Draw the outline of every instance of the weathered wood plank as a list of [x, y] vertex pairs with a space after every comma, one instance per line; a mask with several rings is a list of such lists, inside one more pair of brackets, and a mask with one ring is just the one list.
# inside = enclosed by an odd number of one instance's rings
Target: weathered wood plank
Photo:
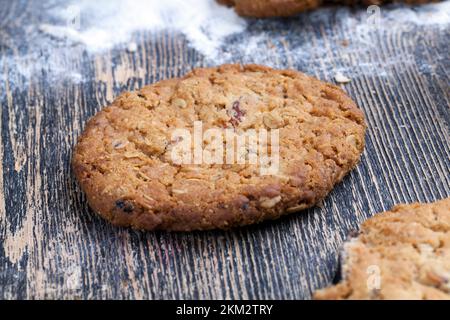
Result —
[[[338, 248], [348, 232], [368, 217], [399, 202], [430, 201], [450, 196], [450, 115], [448, 27], [422, 26], [400, 23], [355, 33], [359, 20], [365, 19], [364, 10], [331, 9], [325, 14], [304, 14], [291, 19], [251, 20], [246, 34], [230, 38], [227, 53], [220, 62], [255, 62], [300, 70], [332, 82], [335, 70], [344, 70], [353, 80], [343, 87], [365, 112], [369, 126], [366, 150], [359, 166], [316, 208], [276, 221], [233, 230], [185, 233], [147, 233], [112, 227], [91, 212], [71, 173], [70, 165], [71, 151], [87, 119], [122, 91], [135, 89], [158, 80], [181, 75], [196, 66], [215, 64], [192, 50], [182, 35], [166, 32], [155, 34], [144, 32], [136, 33], [137, 51], [113, 50], [100, 54], [88, 54], [79, 46], [68, 47], [29, 27], [44, 19], [41, 2], [1, 1], [0, 6], [0, 216], [0, 298], [22, 298], [211, 299], [294, 299], [309, 298], [312, 290], [327, 284], [336, 276]], [[270, 34], [270, 40], [258, 44], [256, 52], [242, 53], [237, 45], [261, 34]], [[32, 45], [42, 41], [52, 43], [50, 51], [36, 52]]]

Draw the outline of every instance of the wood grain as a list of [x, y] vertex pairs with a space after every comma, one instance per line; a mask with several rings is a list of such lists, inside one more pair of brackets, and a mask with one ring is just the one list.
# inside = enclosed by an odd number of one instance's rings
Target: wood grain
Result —
[[[323, 287], [331, 282], [337, 272], [339, 247], [350, 230], [357, 228], [361, 221], [397, 203], [419, 201], [431, 201], [450, 196], [450, 156], [449, 27], [402, 24], [369, 32], [367, 47], [361, 47], [361, 40], [354, 46], [354, 29], [339, 20], [351, 16], [363, 16], [365, 10], [331, 9], [320, 20], [313, 14], [303, 14], [293, 19], [249, 20], [248, 33], [264, 32], [278, 36], [268, 46], [267, 61], [271, 66], [297, 69], [332, 82], [335, 69], [347, 68], [353, 81], [343, 87], [364, 111], [368, 122], [367, 146], [360, 165], [316, 208], [272, 222], [233, 230], [188, 233], [140, 232], [110, 226], [91, 212], [73, 177], [70, 167], [71, 151], [87, 119], [121, 92], [134, 89], [159, 80], [181, 75], [196, 66], [213, 64], [190, 47], [183, 35], [167, 32], [153, 33], [141, 32], [134, 36], [139, 48], [135, 53], [119, 48], [99, 54], [88, 54], [80, 45], [70, 46], [39, 32], [35, 25], [52, 18], [43, 15], [45, 5], [37, 1], [0, 1], [0, 240], [0, 298], [170, 299], [308, 299], [315, 288]], [[230, 60], [249, 63], [254, 57], [241, 54], [230, 47], [242, 40], [239, 36], [229, 38]], [[36, 52], [32, 45], [45, 41], [52, 44], [49, 50]], [[300, 56], [293, 49], [300, 42], [310, 44]]]

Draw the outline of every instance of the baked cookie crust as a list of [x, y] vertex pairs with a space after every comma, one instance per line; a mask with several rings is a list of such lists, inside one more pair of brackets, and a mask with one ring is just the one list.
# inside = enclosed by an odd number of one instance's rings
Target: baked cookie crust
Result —
[[450, 299], [450, 197], [437, 202], [425, 204], [420, 203], [399, 205], [389, 211], [375, 215], [362, 224], [359, 236], [350, 240], [344, 245], [342, 270], [343, 280], [336, 285], [315, 292], [314, 299]]
[[[365, 123], [363, 113], [339, 87], [323, 82], [299, 72], [290, 70], [277, 70], [257, 65], [223, 65], [218, 67], [195, 69], [184, 77], [162, 81], [145, 87], [135, 92], [126, 92], [90, 119], [75, 148], [73, 156], [73, 171], [93, 210], [113, 224], [149, 230], [159, 229], [181, 231], [227, 228], [255, 223], [311, 207], [326, 196], [330, 191], [358, 162], [364, 147]], [[250, 129], [279, 129], [279, 168], [276, 174], [261, 175], [256, 164], [176, 164], [170, 159], [171, 151], [179, 141], [172, 139], [173, 129], [184, 128], [192, 132], [194, 121], [201, 121], [204, 128], [226, 128], [238, 132]]]

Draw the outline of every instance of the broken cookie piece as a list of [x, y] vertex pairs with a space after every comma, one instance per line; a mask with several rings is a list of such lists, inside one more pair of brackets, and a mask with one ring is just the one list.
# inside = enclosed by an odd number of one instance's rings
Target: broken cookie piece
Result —
[[364, 222], [361, 227], [360, 232], [344, 244], [342, 259], [342, 281], [336, 285], [316, 291], [314, 299], [433, 299], [450, 299], [450, 197], [433, 203], [419, 203], [399, 205], [389, 211], [378, 214]]

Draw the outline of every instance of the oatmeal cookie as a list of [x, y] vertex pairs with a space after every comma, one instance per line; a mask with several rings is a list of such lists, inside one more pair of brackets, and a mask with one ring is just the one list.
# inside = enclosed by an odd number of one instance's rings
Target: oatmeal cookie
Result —
[[413, 204], [399, 205], [389, 211], [378, 214], [362, 224], [360, 234], [344, 244], [342, 274], [343, 280], [335, 286], [320, 290], [315, 293], [315, 299], [450, 299], [450, 197], [436, 202], [427, 204], [417, 203]]
[[[92, 209], [106, 219], [119, 226], [131, 226], [138, 229], [195, 230], [232, 227], [251, 224], [308, 208], [324, 198], [330, 191], [358, 162], [364, 147], [365, 123], [363, 113], [340, 88], [293, 70], [277, 70], [257, 65], [223, 65], [218, 67], [197, 69], [183, 77], [163, 81], [144, 87], [138, 91], [124, 93], [89, 121], [74, 150], [73, 167], [75, 175], [85, 193]], [[262, 172], [263, 162], [249, 162], [250, 156], [260, 154], [248, 146], [233, 149], [236, 153], [229, 162], [225, 155], [222, 162], [195, 161], [195, 123], [202, 123], [202, 133], [209, 129], [218, 129], [237, 135], [255, 131], [267, 133], [267, 148], [260, 155], [270, 155], [277, 149], [279, 161], [274, 171]], [[200, 137], [200, 145], [204, 151], [212, 144], [206, 133]], [[193, 135], [185, 137], [174, 134], [181, 129]], [[273, 132], [278, 132], [278, 141], [269, 139]], [[232, 161], [239, 156], [245, 163]], [[175, 156], [181, 154], [181, 163]]]

